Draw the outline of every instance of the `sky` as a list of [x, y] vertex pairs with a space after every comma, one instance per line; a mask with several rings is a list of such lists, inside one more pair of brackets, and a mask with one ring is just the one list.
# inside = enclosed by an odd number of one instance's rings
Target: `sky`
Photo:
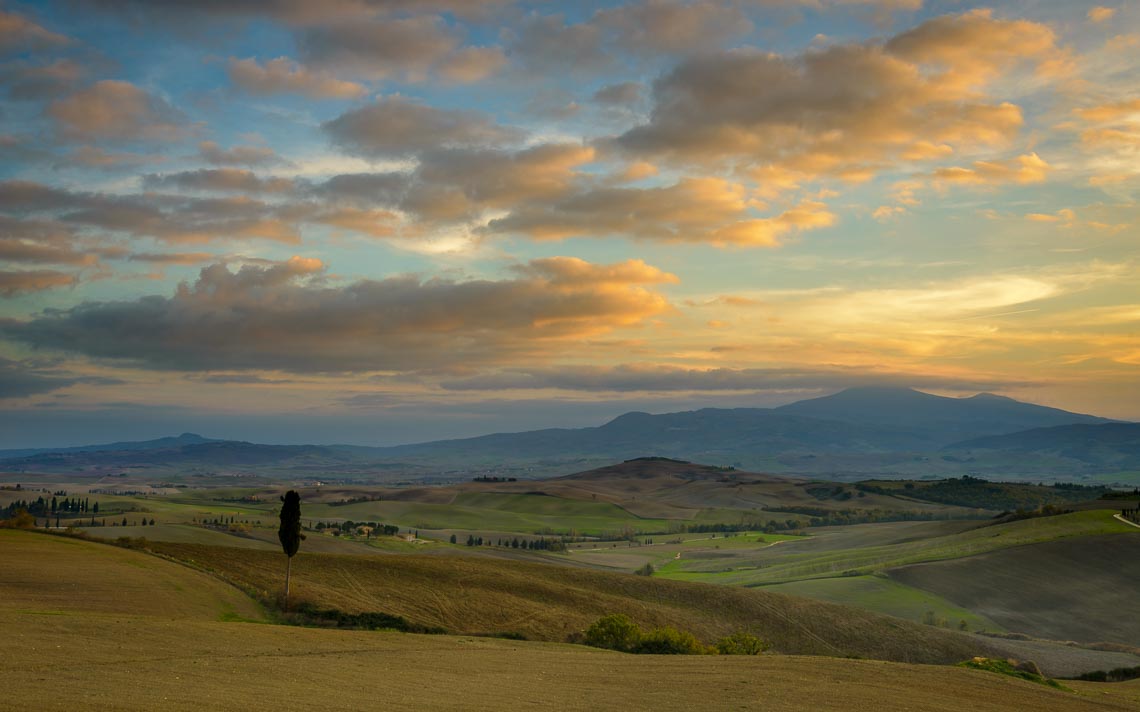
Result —
[[157, 437], [183, 432], [272, 443], [394, 444], [505, 431], [597, 425], [628, 410], [666, 412], [704, 407], [767, 407], [859, 386], [893, 384], [956, 397], [984, 391], [1111, 418], [1140, 419], [1140, 6], [1055, 0], [646, 0], [638, 2], [516, 2], [509, 0], [72, 0], [0, 3], [0, 447], [38, 447]]

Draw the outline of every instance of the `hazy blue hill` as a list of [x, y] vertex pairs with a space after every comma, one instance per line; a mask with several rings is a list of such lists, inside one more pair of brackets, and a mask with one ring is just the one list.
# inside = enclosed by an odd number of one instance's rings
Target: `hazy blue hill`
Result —
[[378, 449], [377, 453], [408, 457], [427, 454], [460, 453], [482, 456], [497, 453], [517, 457], [561, 457], [576, 455], [626, 459], [649, 454], [698, 460], [711, 457], [720, 462], [742, 453], [769, 452], [882, 452], [923, 447], [927, 443], [911, 435], [884, 428], [781, 414], [769, 409], [702, 409], [702, 410], [654, 415], [638, 412], [624, 414], [599, 427], [576, 429], [554, 429], [517, 433], [503, 433], [466, 439], [442, 441]]
[[927, 442], [929, 446], [939, 447], [968, 439], [1012, 433], [1030, 429], [1075, 424], [1101, 424], [1115, 422], [1108, 419], [1022, 402], [1006, 397], [985, 393], [966, 398], [951, 398], [929, 394], [906, 388], [865, 387], [849, 389], [829, 396], [796, 402], [777, 408], [776, 412], [879, 426], [910, 434]]
[[184, 433], [178, 436], [171, 436], [145, 441], [128, 441], [72, 447], [18, 449], [0, 450], [0, 459], [7, 459], [27, 457], [47, 453], [82, 453], [104, 451], [131, 451], [166, 450], [187, 445], [193, 445], [221, 441], [203, 437], [193, 433]]
[[[857, 388], [776, 408], [707, 409], [661, 414], [629, 412], [596, 427], [540, 430], [386, 447], [291, 445], [271, 445], [208, 439], [192, 434], [141, 442], [126, 442], [43, 451], [0, 451], [3, 467], [18, 471], [129, 467], [154, 468], [255, 469], [334, 476], [372, 476], [384, 470], [411, 478], [427, 473], [492, 469], [520, 470], [523, 476], [566, 473], [582, 465], [647, 456], [658, 456], [781, 472], [859, 477], [937, 474], [952, 476], [965, 468], [972, 472], [989, 472], [1009, 466], [1000, 444], [986, 445], [979, 455], [933, 454], [949, 444], [1045, 427], [1110, 424], [1114, 421], [1030, 404], [987, 393], [968, 398], [948, 398], [903, 388]], [[1026, 440], [1027, 459], [1036, 462], [1032, 472], [1061, 473], [1079, 460], [1090, 467], [1105, 463], [1130, 462], [1127, 446], [1121, 442], [1059, 446], [1048, 437]]]
[[972, 439], [947, 446], [946, 450], [974, 453], [991, 452], [1030, 453], [1074, 460], [1102, 467], [1114, 467], [1122, 469], [1140, 469], [1140, 423], [1108, 423], [1097, 425], [1079, 424], [1035, 429], [1009, 434]]

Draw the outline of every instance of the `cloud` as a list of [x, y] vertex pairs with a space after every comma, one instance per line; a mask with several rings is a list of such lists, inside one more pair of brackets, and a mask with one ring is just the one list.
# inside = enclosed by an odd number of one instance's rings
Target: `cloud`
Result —
[[59, 59], [49, 64], [31, 65], [24, 63], [12, 63], [0, 68], [0, 85], [5, 86], [9, 97], [14, 100], [22, 100], [37, 101], [54, 97], [70, 92], [85, 74], [84, 68], [73, 60]]
[[23, 293], [41, 291], [57, 287], [74, 285], [78, 279], [75, 275], [53, 270], [29, 270], [27, 271], [0, 271], [0, 296], [10, 297]]
[[521, 131], [496, 124], [489, 116], [475, 111], [438, 109], [397, 95], [376, 100], [374, 104], [350, 111], [322, 125], [333, 141], [346, 150], [376, 157], [409, 155], [435, 148], [478, 147], [517, 142], [523, 135]]
[[591, 21], [599, 26], [616, 32], [615, 44], [623, 49], [651, 53], [688, 53], [720, 47], [731, 39], [749, 34], [754, 27], [739, 6], [707, 0], [696, 0], [692, 2], [679, 2], [675, 0], [647, 0], [641, 3], [600, 10]]
[[517, 30], [508, 33], [508, 54], [528, 70], [539, 73], [549, 71], [568, 72], [590, 72], [608, 65], [613, 59], [602, 50], [603, 36], [599, 27], [584, 23], [566, 25], [563, 15], [531, 15]]
[[666, 392], [689, 391], [724, 392], [740, 391], [745, 392], [785, 389], [837, 389], [864, 386], [886, 386], [961, 389], [983, 389], [1013, 385], [1008, 380], [961, 378], [909, 373], [886, 373], [864, 368], [691, 368], [654, 364], [623, 364], [614, 366], [563, 365], [552, 367], [515, 369], [441, 381], [441, 387], [448, 390], [463, 391], [539, 390], [548, 389], [593, 392]]
[[53, 220], [22, 220], [0, 215], [0, 261], [12, 263], [64, 264], [73, 265], [92, 265], [98, 260], [96, 254], [81, 248], [71, 227]]
[[700, 242], [721, 246], [776, 246], [786, 234], [832, 225], [836, 219], [822, 203], [806, 202], [768, 219], [752, 217], [752, 204], [743, 185], [719, 178], [686, 178], [671, 186], [646, 188], [624, 188], [610, 187], [584, 190], [557, 201], [528, 203], [516, 208], [508, 216], [490, 221], [488, 232], [521, 233], [538, 240], [555, 240], [578, 236], [600, 237], [618, 235], [668, 242]]
[[1031, 153], [1013, 159], [992, 161], [975, 161], [970, 168], [960, 167], [947, 167], [938, 169], [932, 174], [937, 180], [946, 182], [984, 185], [1005, 184], [1009, 183], [1024, 184], [1043, 182], [1047, 177], [1052, 167], [1035, 153]]
[[301, 56], [307, 65], [348, 73], [374, 80], [397, 78], [408, 80], [423, 80], [432, 68], [457, 49], [461, 41], [447, 27], [440, 17], [428, 16], [415, 16], [404, 18], [386, 18], [376, 21], [358, 21], [310, 27], [303, 31], [298, 38]]
[[49, 31], [21, 15], [0, 10], [0, 54], [14, 54], [24, 52], [36, 52], [59, 47], [69, 44], [71, 40], [65, 36]]
[[195, 252], [191, 253], [131, 253], [128, 258], [131, 262], [142, 262], [161, 265], [194, 265], [210, 261], [216, 258], [215, 254], [202, 252]]
[[356, 20], [370, 21], [377, 17], [396, 14], [434, 12], [448, 12], [460, 17], [478, 18], [503, 6], [512, 4], [516, 0], [323, 0], [317, 4], [309, 0], [230, 0], [226, 2], [188, 3], [184, 0], [82, 0], [82, 4], [95, 5], [99, 10], [116, 12], [140, 23], [155, 23], [178, 28], [209, 21], [224, 22], [243, 19], [270, 19], [301, 27]]
[[71, 378], [63, 378], [53, 375], [27, 362], [14, 361], [0, 357], [0, 400], [19, 398], [55, 391], [75, 384], [78, 380]]
[[654, 83], [651, 120], [620, 135], [612, 145], [633, 155], [697, 165], [726, 164], [793, 171], [808, 177], [831, 176], [861, 181], [904, 161], [936, 159], [955, 151], [1007, 145], [1025, 123], [1019, 106], [989, 97], [985, 90], [1000, 77], [1012, 76], [1024, 66], [1039, 69], [1062, 55], [1048, 27], [1025, 21], [1005, 21], [979, 11], [933, 19], [881, 43], [835, 45], [789, 57], [748, 49], [722, 51], [686, 59]]
[[640, 100], [643, 87], [639, 82], [628, 81], [620, 83], [607, 85], [597, 90], [593, 95], [593, 101], [608, 105], [626, 105], [633, 104]]
[[85, 302], [69, 309], [46, 312], [25, 321], [4, 322], [0, 329], [7, 337], [35, 346], [124, 361], [150, 368], [194, 371], [272, 369], [299, 372], [409, 370], [537, 358], [581, 340], [623, 327], [633, 327], [669, 308], [667, 300], [648, 286], [677, 278], [637, 260], [600, 266], [567, 256], [530, 261], [514, 268], [515, 277], [498, 281], [427, 279], [406, 276], [360, 281], [337, 287], [320, 285], [321, 261], [298, 258], [268, 266], [247, 265], [233, 273], [220, 263], [204, 268], [195, 284], [181, 284], [172, 297], [150, 296], [133, 301]]
[[501, 47], [467, 47], [456, 51], [442, 60], [435, 68], [440, 77], [449, 82], [466, 84], [481, 81], [496, 74], [509, 62]]
[[1117, 11], [1116, 9], [1102, 6], [1097, 6], [1090, 9], [1087, 14], [1088, 20], [1094, 23], [1102, 23], [1111, 19], [1116, 15]]
[[65, 167], [77, 165], [96, 168], [109, 169], [126, 166], [135, 166], [162, 162], [164, 157], [157, 154], [145, 154], [126, 152], [110, 152], [95, 146], [86, 145], [77, 147], [67, 155], [66, 160], [57, 163], [55, 167]]
[[240, 145], [225, 149], [215, 142], [211, 141], [204, 141], [199, 144], [199, 156], [206, 162], [216, 166], [249, 166], [268, 165], [278, 163], [282, 160], [271, 148], [262, 146], [246, 146]]
[[103, 80], [66, 98], [54, 101], [47, 107], [47, 114], [55, 121], [62, 137], [73, 140], [171, 140], [182, 136], [186, 132], [185, 117], [164, 100], [152, 95], [128, 82], [115, 80]]
[[251, 171], [233, 168], [217, 168], [158, 175], [152, 174], [143, 176], [143, 186], [149, 189], [174, 188], [182, 190], [224, 192], [259, 193], [287, 193], [294, 190], [295, 184], [293, 180], [286, 178], [261, 178]]
[[364, 85], [355, 82], [340, 80], [324, 72], [314, 72], [285, 57], [280, 57], [261, 64], [255, 59], [231, 59], [228, 68], [229, 77], [234, 84], [251, 93], [261, 95], [284, 93], [297, 93], [312, 99], [356, 99], [367, 95], [368, 91]]
[[72, 192], [26, 181], [0, 181], [0, 211], [22, 216], [40, 213], [51, 214], [64, 224], [142, 237], [150, 237], [169, 242], [205, 242], [217, 239], [264, 239], [290, 243], [299, 242], [300, 237], [294, 224], [306, 216], [305, 206], [275, 206], [243, 196], [216, 198], [200, 198], [159, 194], [123, 195]]

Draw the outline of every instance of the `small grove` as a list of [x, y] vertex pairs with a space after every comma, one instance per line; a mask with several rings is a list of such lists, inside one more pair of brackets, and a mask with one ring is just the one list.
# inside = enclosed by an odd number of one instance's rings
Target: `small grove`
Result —
[[637, 654], [673, 654], [688, 655], [711, 654], [734, 655], [758, 655], [768, 649], [769, 645], [757, 637], [742, 631], [720, 639], [712, 646], [704, 645], [691, 633], [670, 627], [658, 627], [645, 632], [625, 614], [610, 614], [599, 619], [585, 631], [582, 642], [590, 646]]

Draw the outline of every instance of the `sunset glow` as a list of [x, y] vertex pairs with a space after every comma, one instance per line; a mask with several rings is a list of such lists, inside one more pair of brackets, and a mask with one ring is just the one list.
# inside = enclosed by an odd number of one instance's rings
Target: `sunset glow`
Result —
[[501, 0], [236, 0], [195, 4], [160, 0], [7, 3], [0, 10], [0, 153], [0, 447], [28, 447], [156, 437], [183, 432], [264, 442], [391, 444], [545, 427], [594, 425], [627, 411], [776, 405], [859, 385], [901, 385], [953, 396], [987, 391], [1085, 413], [1140, 421], [1140, 8], [1129, 3], [900, 0], [660, 0], [568, 3]]

